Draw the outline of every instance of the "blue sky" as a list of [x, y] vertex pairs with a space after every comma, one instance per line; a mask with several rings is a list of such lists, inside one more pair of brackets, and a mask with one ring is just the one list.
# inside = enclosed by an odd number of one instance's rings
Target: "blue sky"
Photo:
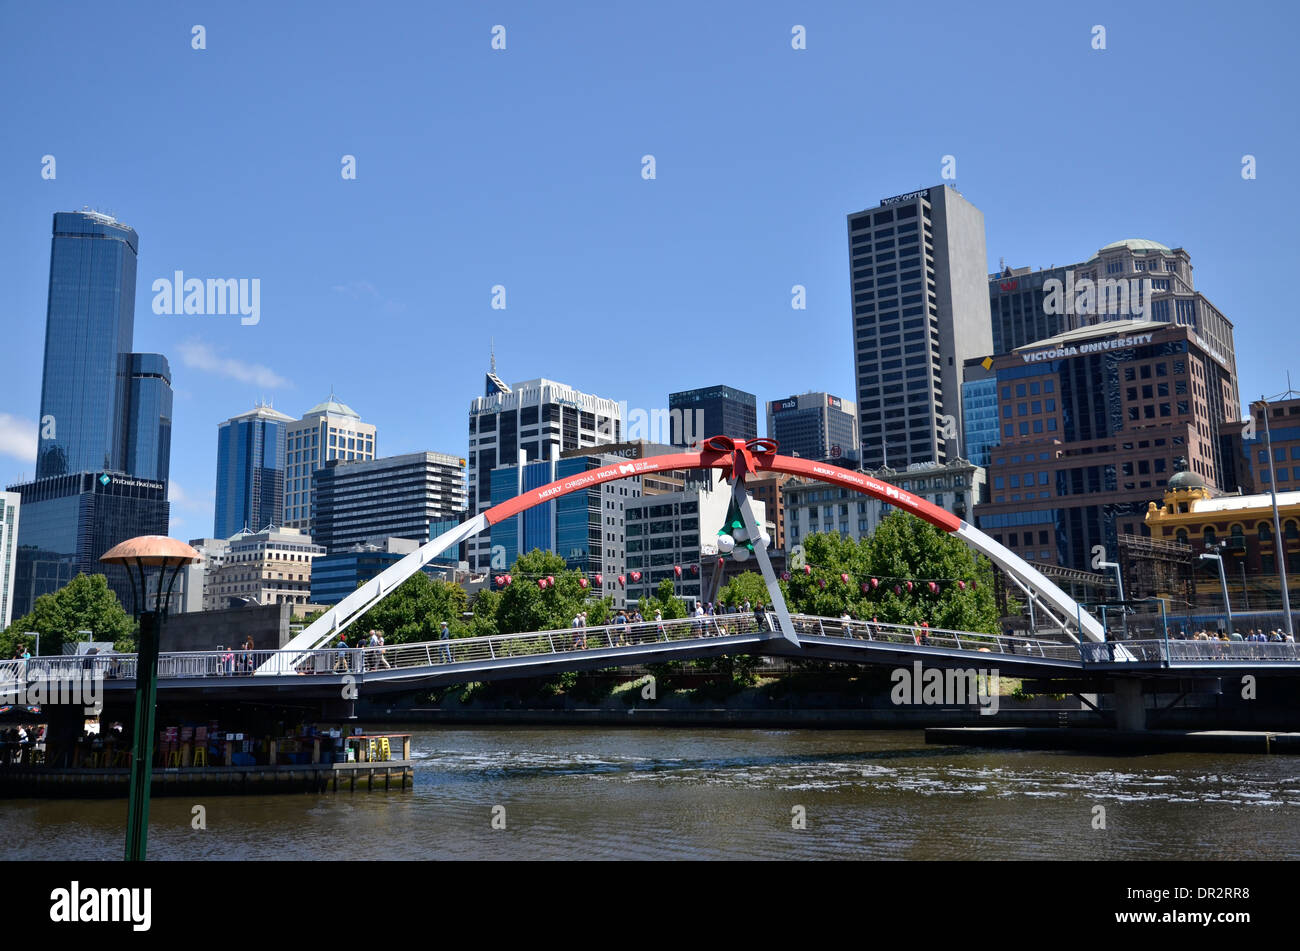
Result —
[[[815, 388], [853, 397], [845, 214], [939, 181], [942, 156], [956, 157], [956, 187], [985, 213], [989, 262], [1039, 267], [1083, 260], [1109, 241], [1140, 236], [1190, 251], [1197, 285], [1234, 323], [1243, 398], [1283, 390], [1288, 369], [1300, 380], [1292, 275], [1297, 217], [1296, 6], [1090, 3], [1048, 10], [1044, 4], [684, 3], [299, 4], [65, 3], [55, 12], [12, 0], [0, 6], [0, 188], [4, 339], [0, 360], [0, 481], [13, 482], [34, 471], [52, 212], [88, 206], [114, 214], [141, 234], [134, 345], [169, 356], [176, 395], [172, 459], [174, 536], [210, 534], [217, 424], [263, 397], [295, 416], [334, 391], [377, 427], [381, 455], [426, 449], [465, 454], [467, 404], [480, 392], [493, 336], [500, 374], [510, 382], [544, 376], [642, 408], [665, 406], [668, 391], [724, 382], [772, 399]], [[188, 276], [261, 279], [261, 319], [153, 315], [151, 282], [178, 269]], [[791, 285], [807, 286], [807, 311], [790, 309]], [[357, 180], [340, 177], [342, 156], [356, 156]], [[206, 27], [206, 50], [191, 49], [192, 25]], [[491, 309], [491, 288], [505, 285], [507, 309]], [[1258, 179], [1242, 180], [1244, 154], [1255, 155]], [[790, 48], [794, 25], [806, 27], [807, 49]], [[506, 50], [490, 48], [496, 24], [506, 27]], [[1093, 26], [1106, 27], [1106, 50], [1092, 49]], [[641, 178], [644, 154], [656, 157], [655, 180]], [[45, 154], [56, 159], [56, 179], [40, 176]]]

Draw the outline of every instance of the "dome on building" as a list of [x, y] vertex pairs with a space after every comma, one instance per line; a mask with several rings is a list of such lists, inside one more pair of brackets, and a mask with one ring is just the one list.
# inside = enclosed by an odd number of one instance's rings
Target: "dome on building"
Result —
[[1193, 472], [1184, 470], [1176, 473], [1168, 480], [1167, 486], [1168, 490], [1179, 490], [1202, 489], [1206, 488], [1206, 482], [1201, 476]]
[[336, 400], [332, 390], [329, 397], [325, 402], [318, 404], [307, 411], [303, 416], [308, 416], [319, 413], [328, 413], [359, 418], [359, 414], [350, 407]]
[[1160, 243], [1146, 239], [1129, 238], [1110, 243], [1099, 250], [1104, 251], [1125, 247], [1134, 251], [1154, 251], [1171, 252], [1170, 248]]

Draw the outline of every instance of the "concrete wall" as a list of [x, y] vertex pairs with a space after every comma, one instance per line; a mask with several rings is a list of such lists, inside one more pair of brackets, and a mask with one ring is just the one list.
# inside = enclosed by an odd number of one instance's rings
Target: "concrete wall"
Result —
[[290, 639], [289, 627], [292, 605], [283, 603], [271, 605], [255, 605], [229, 609], [168, 616], [164, 625], [160, 649], [164, 651], [214, 650], [219, 646], [241, 646], [251, 633], [256, 649], [265, 650], [277, 649]]

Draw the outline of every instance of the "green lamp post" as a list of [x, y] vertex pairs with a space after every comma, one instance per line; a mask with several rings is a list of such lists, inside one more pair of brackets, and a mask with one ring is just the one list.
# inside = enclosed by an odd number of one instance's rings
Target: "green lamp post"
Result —
[[[101, 562], [120, 565], [125, 568], [132, 584], [133, 611], [139, 618], [139, 641], [137, 647], [134, 726], [134, 748], [131, 766], [125, 857], [127, 861], [144, 861], [146, 852], [156, 706], [157, 674], [160, 637], [167, 606], [180, 568], [201, 560], [200, 554], [187, 544], [164, 536], [139, 536], [116, 545], [101, 557]], [[148, 604], [147, 568], [159, 568], [158, 580], [153, 609]], [[166, 596], [162, 593], [166, 580]]]

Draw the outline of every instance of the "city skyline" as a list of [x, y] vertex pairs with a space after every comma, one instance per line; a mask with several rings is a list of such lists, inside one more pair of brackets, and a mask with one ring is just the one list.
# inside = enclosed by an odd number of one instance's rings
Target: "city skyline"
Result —
[[[655, 25], [638, 42], [671, 46], [699, 68], [682, 78], [643, 72], [645, 52], [631, 61], [605, 27], [570, 13], [549, 24], [520, 7], [493, 14], [513, 30], [507, 51], [491, 51], [488, 21], [456, 11], [434, 31], [455, 66], [477, 81], [461, 105], [431, 107], [448, 134], [397, 132], [393, 107], [365, 111], [387, 79], [413, 75], [423, 49], [408, 39], [389, 52], [392, 65], [362, 59], [358, 72], [300, 91], [305, 115], [288, 121], [259, 107], [255, 89], [287, 80], [267, 52], [285, 41], [340, 48], [348, 31], [331, 24], [301, 25], [281, 11], [212, 21], [206, 51], [189, 48], [189, 26], [164, 15], [125, 28], [92, 9], [77, 28], [147, 67], [175, 69], [175, 89], [134, 89], [120, 105], [121, 128], [60, 129], [50, 116], [94, 111], [104, 93], [57, 74], [34, 88], [29, 78], [65, 33], [15, 10], [9, 19], [30, 41], [0, 68], [33, 105], [9, 126], [17, 148], [0, 160], [11, 187], [11, 226], [1, 238], [14, 311], [0, 419], [0, 471], [9, 485], [34, 475], [49, 215], [102, 200], [142, 235], [135, 300], [136, 348], [169, 356], [176, 400], [172, 432], [173, 535], [205, 535], [213, 519], [212, 427], [264, 396], [294, 415], [318, 401], [331, 387], [384, 432], [384, 455], [427, 450], [465, 454], [464, 406], [478, 391], [493, 336], [503, 375], [512, 380], [545, 376], [640, 407], [667, 407], [667, 393], [723, 381], [765, 401], [808, 390], [854, 393], [843, 217], [884, 197], [940, 181], [944, 156], [955, 156], [958, 188], [986, 217], [988, 269], [1080, 262], [1107, 243], [1134, 236], [1188, 249], [1199, 268], [1196, 286], [1235, 323], [1239, 375], [1269, 395], [1282, 389], [1291, 351], [1272, 345], [1287, 332], [1284, 290], [1255, 276], [1286, 262], [1295, 188], [1276, 176], [1297, 135], [1280, 120], [1268, 52], [1281, 36], [1257, 36], [1225, 14], [1209, 13], [1177, 44], [1167, 40], [1153, 11], [1108, 11], [1109, 49], [1091, 49], [1088, 24], [1060, 14], [1004, 20], [996, 48], [1050, 47], [1059, 72], [1018, 93], [1016, 109], [1034, 113], [1081, 94], [1126, 98], [1153, 69], [1177, 70], [1193, 54], [1213, 63], [1187, 78], [1183, 98], [1218, 115], [1217, 148], [1142, 140], [1125, 152], [1081, 142], [1063, 165], [1046, 125], [1019, 143], [984, 127], [990, 104], [956, 87], [965, 68], [988, 66], [990, 55], [938, 37], [932, 78], [888, 107], [894, 130], [846, 128], [836, 87], [860, 71], [859, 47], [920, 22], [904, 11], [807, 14], [808, 49], [790, 49], [788, 15], [769, 9], [747, 23], [690, 10], [699, 35]], [[261, 319], [155, 314], [153, 283], [179, 272], [205, 280], [260, 280]], [[237, 146], [233, 158], [181, 140], [141, 149], [158, 114], [204, 115], [211, 134]], [[545, 104], [577, 87], [565, 63], [578, 52], [581, 67], [614, 79], [567, 109]], [[493, 103], [521, 96], [542, 108], [540, 118], [501, 120]], [[574, 141], [531, 151], [539, 122], [560, 122]], [[940, 131], [918, 111], [929, 93], [948, 97]], [[1239, 72], [1254, 76], [1266, 94], [1243, 98], [1228, 91]], [[433, 228], [392, 222], [403, 206], [446, 222]], [[774, 344], [766, 357], [730, 342], [737, 329]], [[757, 73], [770, 77], [750, 94], [721, 77]], [[722, 94], [737, 103], [718, 134], [709, 133]], [[953, 10], [954, 34], [986, 24], [972, 12]], [[182, 212], [173, 196], [197, 190], [203, 213]], [[741, 121], [776, 114], [794, 118], [742, 133]], [[1241, 178], [1246, 153], [1259, 159], [1260, 181]], [[218, 111], [210, 83], [244, 107]], [[364, 12], [347, 27], [364, 35], [379, 28]], [[339, 177], [343, 155], [356, 156], [356, 181]], [[806, 288], [807, 310], [790, 309], [794, 285]], [[646, 153], [657, 159], [657, 179], [640, 177]], [[57, 178], [41, 178], [44, 154], [57, 159]], [[583, 322], [603, 322], [603, 334], [572, 333]], [[702, 70], [709, 70], [708, 94], [693, 102]], [[582, 121], [588, 113], [615, 116], [599, 128]], [[508, 302], [504, 312], [491, 308], [497, 284]], [[431, 172], [413, 161], [423, 153], [437, 156]], [[428, 398], [447, 412], [413, 411]], [[884, 65], [906, 59], [881, 47]], [[545, 88], [526, 92], [539, 72]]]

